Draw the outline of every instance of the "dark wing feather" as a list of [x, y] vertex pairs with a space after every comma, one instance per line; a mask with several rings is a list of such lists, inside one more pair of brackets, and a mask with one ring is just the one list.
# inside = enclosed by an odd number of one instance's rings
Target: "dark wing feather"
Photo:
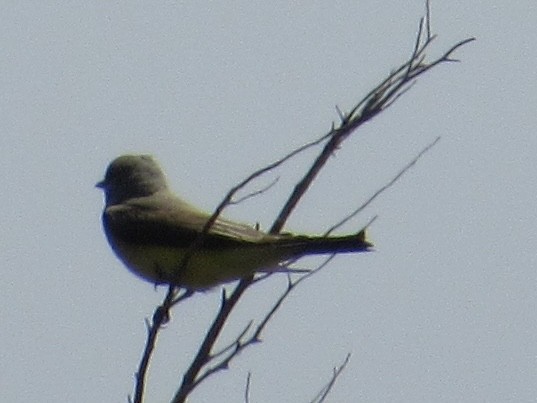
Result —
[[[181, 247], [187, 247], [195, 241], [210, 216], [198, 210], [187, 203], [171, 195], [163, 194], [162, 195], [132, 199], [124, 203], [107, 207], [102, 215], [105, 226], [112, 236], [120, 240], [135, 244], [146, 244]], [[229, 221], [224, 219], [218, 219], [211, 228], [204, 240], [203, 247], [210, 248], [231, 248], [250, 243], [255, 245], [262, 241], [274, 241], [280, 237], [271, 236], [246, 225]]]

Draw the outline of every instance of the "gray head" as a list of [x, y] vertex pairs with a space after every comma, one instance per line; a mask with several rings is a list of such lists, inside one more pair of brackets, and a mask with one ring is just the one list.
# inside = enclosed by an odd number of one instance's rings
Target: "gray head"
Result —
[[167, 185], [165, 175], [155, 160], [150, 155], [123, 155], [112, 161], [108, 167], [103, 181], [99, 182], [96, 186], [104, 190], [107, 206], [121, 203], [128, 199], [138, 197], [149, 196], [161, 190], [167, 190]]

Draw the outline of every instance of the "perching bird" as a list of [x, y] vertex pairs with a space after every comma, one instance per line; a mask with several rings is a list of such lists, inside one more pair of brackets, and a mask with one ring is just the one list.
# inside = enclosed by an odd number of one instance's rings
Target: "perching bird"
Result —
[[[286, 261], [306, 255], [365, 252], [372, 246], [365, 238], [365, 230], [352, 235], [328, 237], [286, 234], [271, 235], [244, 224], [218, 218], [195, 248], [190, 247], [198, 238], [210, 216], [177, 197], [168, 187], [164, 173], [154, 159], [147, 155], [123, 155], [111, 162], [102, 181], [96, 185], [105, 191], [105, 208], [102, 216], [104, 229], [109, 243], [116, 254], [130, 270], [139, 276], [155, 284], [171, 284], [194, 290], [202, 290], [227, 282], [243, 278], [258, 272], [279, 270]], [[189, 256], [185, 264], [184, 257], [188, 250]]]

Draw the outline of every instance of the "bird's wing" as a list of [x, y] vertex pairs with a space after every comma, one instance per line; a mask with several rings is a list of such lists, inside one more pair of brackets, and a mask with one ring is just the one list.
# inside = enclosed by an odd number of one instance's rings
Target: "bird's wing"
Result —
[[[113, 205], [106, 208], [103, 214], [105, 225], [114, 237], [132, 243], [187, 247], [196, 240], [210, 216], [171, 194], [163, 193], [145, 197], [131, 199], [121, 204]], [[277, 240], [278, 236], [272, 236], [247, 225], [219, 218], [210, 229], [203, 242], [204, 247], [231, 247], [246, 243], [256, 244], [263, 241]]]

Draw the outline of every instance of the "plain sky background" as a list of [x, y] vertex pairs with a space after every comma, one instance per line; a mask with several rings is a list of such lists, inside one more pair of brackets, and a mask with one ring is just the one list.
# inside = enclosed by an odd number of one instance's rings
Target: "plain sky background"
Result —
[[[130, 274], [111, 252], [101, 231], [102, 194], [94, 187], [111, 159], [126, 152], [151, 153], [161, 161], [175, 190], [189, 200], [211, 211], [231, 186], [251, 172], [327, 131], [337, 117], [335, 105], [346, 111], [410, 54], [425, 1], [235, 1], [228, 2], [178, 1], [3, 1], [0, 7], [0, 166], [2, 171], [0, 257], [0, 402], [126, 402], [146, 336], [144, 321], [165, 294]], [[359, 130], [332, 158], [285, 228], [297, 231], [322, 232], [382, 186], [437, 135], [443, 138], [404, 178], [341, 231], [353, 232], [375, 215], [380, 215], [370, 230], [377, 252], [363, 256], [338, 256], [329, 267], [299, 287], [266, 330], [263, 343], [245, 351], [226, 371], [209, 380], [193, 395], [192, 402], [241, 402], [248, 371], [252, 373], [251, 402], [305, 402], [312, 398], [350, 351], [351, 361], [332, 392], [330, 402], [524, 402], [537, 400], [537, 238], [536, 234], [537, 76], [537, 3], [533, 1], [432, 1], [433, 29], [439, 36], [429, 52], [434, 58], [458, 41], [474, 35], [478, 40], [455, 53], [462, 63], [438, 66], [386, 112]], [[218, 306], [220, 294], [214, 291], [199, 295], [173, 311], [173, 320], [161, 334], [148, 379], [147, 402], [168, 402]], [[316, 153], [310, 152], [256, 183], [258, 187], [282, 178], [269, 193], [227, 211], [228, 216], [268, 228], [292, 187]], [[248, 293], [224, 334], [228, 340], [252, 318], [257, 318], [285, 287], [286, 276], [276, 276]]]

